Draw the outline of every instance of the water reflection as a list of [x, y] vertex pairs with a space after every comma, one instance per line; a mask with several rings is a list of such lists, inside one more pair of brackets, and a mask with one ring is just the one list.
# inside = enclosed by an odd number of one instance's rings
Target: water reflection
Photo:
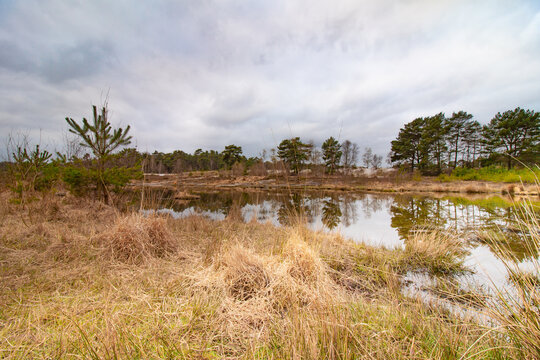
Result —
[[[172, 194], [162, 194], [163, 201], [156, 207], [168, 208], [175, 217], [193, 213], [202, 213], [208, 216], [221, 219], [236, 210], [245, 221], [250, 221], [254, 218], [260, 222], [270, 221], [277, 225], [290, 225], [302, 217], [313, 229], [325, 229], [329, 231], [338, 231], [349, 238], [384, 245], [388, 247], [404, 247], [404, 241], [412, 231], [428, 226], [432, 228], [448, 229], [461, 233], [477, 245], [486, 245], [481, 235], [491, 231], [503, 232], [510, 241], [510, 247], [514, 256], [520, 261], [526, 260], [526, 254], [515, 222], [522, 214], [509, 200], [498, 197], [487, 198], [443, 197], [436, 197], [395, 194], [370, 194], [366, 193], [342, 194], [320, 192], [306, 193], [288, 193], [240, 192], [230, 191], [199, 193], [200, 199], [185, 201], [172, 201]], [[491, 251], [495, 251], [493, 244], [489, 244]]]
[[331, 198], [323, 201], [322, 216], [322, 222], [329, 230], [333, 230], [341, 221], [342, 213], [339, 201], [335, 198]]

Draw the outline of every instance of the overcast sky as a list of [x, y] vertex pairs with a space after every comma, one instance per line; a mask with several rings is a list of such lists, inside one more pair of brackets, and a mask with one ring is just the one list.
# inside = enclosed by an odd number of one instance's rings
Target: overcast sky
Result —
[[222, 150], [224, 146], [232, 143], [242, 146], [247, 155], [257, 155], [264, 148], [276, 147], [282, 139], [297, 136], [319, 145], [329, 136], [350, 140], [385, 156], [401, 126], [417, 117], [463, 110], [472, 113], [479, 122], [486, 123], [498, 112], [519, 107], [540, 110], [540, 1], [496, 0], [409, 0], [295, 1], [291, 0], [235, 1], [192, 0], [188, 1], [94, 1], [0, 0], [0, 131], [4, 138], [8, 133], [23, 132], [51, 147], [60, 147], [62, 134], [67, 129], [66, 116], [79, 120], [91, 116], [91, 105], [101, 103], [108, 91], [111, 122], [118, 126], [131, 125], [134, 144], [142, 151], [171, 151], [178, 148], [191, 153], [198, 148]]

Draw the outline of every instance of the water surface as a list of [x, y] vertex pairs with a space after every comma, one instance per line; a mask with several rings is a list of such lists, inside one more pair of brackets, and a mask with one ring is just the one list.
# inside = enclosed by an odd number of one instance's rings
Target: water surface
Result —
[[160, 193], [157, 207], [159, 211], [168, 213], [177, 218], [198, 214], [220, 220], [234, 213], [248, 223], [254, 219], [260, 222], [270, 222], [278, 226], [290, 224], [299, 213], [303, 217], [311, 229], [338, 233], [355, 241], [390, 248], [404, 248], [411, 233], [426, 227], [444, 229], [458, 233], [470, 252], [464, 261], [476, 273], [471, 279], [463, 279], [464, 283], [468, 281], [483, 285], [494, 283], [499, 285], [507, 282], [507, 274], [503, 264], [491, 248], [479, 239], [478, 232], [491, 229], [504, 233], [506, 237], [512, 239], [510, 247], [512, 256], [526, 268], [529, 260], [521, 242], [516, 220], [520, 215], [519, 207], [516, 207], [510, 198], [498, 197], [468, 197], [400, 194], [346, 193], [313, 192], [307, 193], [253, 192], [222, 191], [218, 192], [199, 192], [200, 199], [177, 201], [173, 200], [172, 193]]

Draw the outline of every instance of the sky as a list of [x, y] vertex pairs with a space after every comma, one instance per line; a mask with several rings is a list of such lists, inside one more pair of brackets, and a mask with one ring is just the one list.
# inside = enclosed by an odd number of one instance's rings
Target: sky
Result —
[[283, 139], [298, 136], [319, 146], [329, 136], [357, 143], [361, 148], [370, 147], [377, 153], [386, 155], [400, 128], [414, 118], [443, 112], [448, 116], [463, 109], [484, 125], [497, 113], [518, 107], [540, 111], [540, 1], [460, 0], [345, 0], [339, 1], [295, 0], [237, 1], [219, 0], [163, 1], [94, 0], [90, 1], [0, 0], [0, 136], [5, 139], [10, 134], [24, 134], [52, 150], [62, 148], [67, 129], [66, 116], [78, 120], [91, 117], [91, 105], [101, 105], [108, 98], [110, 121], [115, 126], [131, 126], [132, 143], [141, 151], [170, 151], [178, 149], [191, 153], [199, 148], [221, 150], [228, 144], [240, 145], [248, 156], [258, 156], [263, 149], [275, 148]]

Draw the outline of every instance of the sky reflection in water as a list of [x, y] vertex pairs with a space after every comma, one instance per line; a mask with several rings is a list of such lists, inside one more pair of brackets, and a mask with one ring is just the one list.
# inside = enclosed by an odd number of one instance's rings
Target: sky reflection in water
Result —
[[[258, 222], [270, 222], [276, 226], [291, 224], [298, 213], [304, 218], [311, 229], [338, 232], [347, 238], [389, 248], [404, 248], [410, 231], [418, 228], [431, 227], [451, 230], [460, 233], [470, 246], [470, 253], [464, 261], [477, 272], [476, 281], [488, 284], [490, 280], [499, 283], [505, 282], [506, 273], [502, 264], [487, 245], [476, 241], [475, 231], [482, 229], [495, 229], [504, 231], [506, 235], [516, 239], [511, 246], [512, 254], [525, 266], [528, 260], [520, 247], [519, 234], [515, 234], [515, 218], [519, 213], [509, 200], [499, 197], [456, 197], [448, 196], [440, 198], [405, 194], [376, 194], [366, 193], [344, 194], [317, 192], [303, 194], [224, 191], [226, 192], [198, 193], [201, 197], [197, 200], [183, 201], [165, 200], [159, 206], [161, 211], [178, 218], [194, 214], [199, 214], [222, 221], [231, 211], [241, 212], [244, 221], [251, 221], [255, 216]], [[162, 198], [169, 199], [171, 194], [167, 194]]]

